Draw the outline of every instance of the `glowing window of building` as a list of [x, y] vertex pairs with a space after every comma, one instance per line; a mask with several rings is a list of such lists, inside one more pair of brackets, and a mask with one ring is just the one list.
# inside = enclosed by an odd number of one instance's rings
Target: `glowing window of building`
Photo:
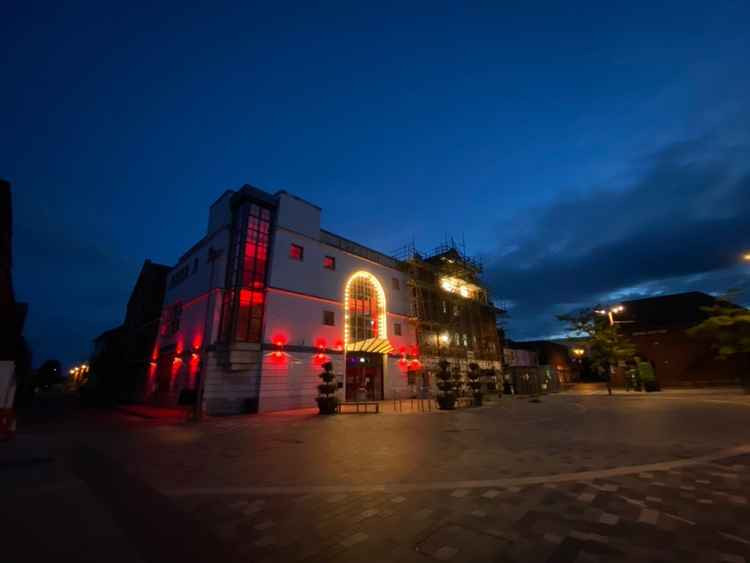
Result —
[[386, 332], [385, 309], [385, 297], [382, 287], [374, 276], [366, 272], [357, 272], [348, 281], [345, 292], [346, 309], [345, 330], [345, 341], [349, 343], [374, 338], [387, 338]]
[[230, 341], [260, 342], [265, 296], [265, 287], [271, 217], [270, 210], [246, 201], [237, 211], [237, 220], [233, 236], [228, 277], [228, 291], [224, 292], [221, 329], [223, 340]]

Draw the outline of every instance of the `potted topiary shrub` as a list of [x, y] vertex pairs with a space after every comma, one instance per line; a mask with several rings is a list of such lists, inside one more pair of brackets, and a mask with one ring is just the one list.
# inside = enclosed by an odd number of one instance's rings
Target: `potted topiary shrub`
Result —
[[437, 374], [437, 386], [439, 391], [437, 397], [439, 408], [443, 410], [451, 410], [455, 408], [456, 398], [457, 398], [456, 385], [454, 378], [449, 369], [450, 365], [447, 360], [442, 360], [438, 363], [440, 369]]
[[318, 385], [319, 395], [316, 399], [320, 414], [335, 414], [338, 404], [338, 399], [335, 394], [337, 386], [334, 382], [335, 375], [332, 370], [332, 362], [327, 362], [322, 365], [323, 371], [318, 376], [325, 382]]
[[469, 371], [467, 375], [469, 380], [468, 385], [472, 394], [474, 406], [482, 406], [482, 399], [483, 395], [481, 389], [482, 384], [480, 380], [481, 371], [478, 364], [474, 363], [469, 363]]
[[639, 375], [642, 382], [644, 391], [650, 392], [661, 391], [660, 386], [656, 378], [652, 365], [647, 361], [641, 361], [638, 365]]

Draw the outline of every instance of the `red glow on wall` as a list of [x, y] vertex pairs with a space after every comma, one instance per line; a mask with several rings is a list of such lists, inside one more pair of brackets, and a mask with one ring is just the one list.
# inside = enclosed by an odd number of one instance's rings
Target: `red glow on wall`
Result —
[[184, 349], [184, 339], [181, 333], [178, 337], [176, 344], [175, 352], [177, 355], [181, 355], [183, 353]]
[[274, 345], [278, 347], [282, 347], [286, 345], [287, 341], [287, 338], [285, 334], [280, 333], [277, 333], [272, 337], [272, 341]]
[[201, 348], [203, 340], [203, 336], [202, 332], [197, 332], [194, 336], [192, 340], [192, 346], [193, 350], [198, 350]]
[[336, 340], [334, 344], [334, 349], [337, 351], [343, 351], [343, 341], [339, 339], [340, 340]]
[[313, 356], [313, 364], [319, 366], [321, 366], [326, 363], [330, 361], [330, 358], [326, 355], [322, 353], [318, 353]]
[[412, 346], [411, 347], [411, 355], [416, 357], [419, 356], [419, 351], [418, 346], [414, 345]]
[[270, 362], [275, 365], [286, 365], [288, 357], [286, 353], [279, 350], [270, 353], [269, 356]]
[[326, 349], [327, 342], [325, 338], [317, 338], [315, 342], [315, 346], [318, 350], [323, 351]]

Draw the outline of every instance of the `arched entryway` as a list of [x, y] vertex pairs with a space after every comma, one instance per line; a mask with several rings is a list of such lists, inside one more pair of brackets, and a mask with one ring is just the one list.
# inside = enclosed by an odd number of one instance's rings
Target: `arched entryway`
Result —
[[346, 355], [345, 397], [347, 401], [380, 400], [384, 399], [384, 356], [393, 350], [387, 338], [386, 302], [384, 289], [376, 277], [368, 272], [360, 271], [352, 275], [347, 282], [344, 293], [345, 315], [344, 335]]

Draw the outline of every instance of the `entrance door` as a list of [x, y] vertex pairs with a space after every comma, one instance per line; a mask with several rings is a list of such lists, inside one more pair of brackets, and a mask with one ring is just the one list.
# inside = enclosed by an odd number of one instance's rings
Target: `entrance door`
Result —
[[383, 399], [383, 358], [382, 354], [352, 352], [347, 354], [346, 363], [346, 401], [370, 401]]

